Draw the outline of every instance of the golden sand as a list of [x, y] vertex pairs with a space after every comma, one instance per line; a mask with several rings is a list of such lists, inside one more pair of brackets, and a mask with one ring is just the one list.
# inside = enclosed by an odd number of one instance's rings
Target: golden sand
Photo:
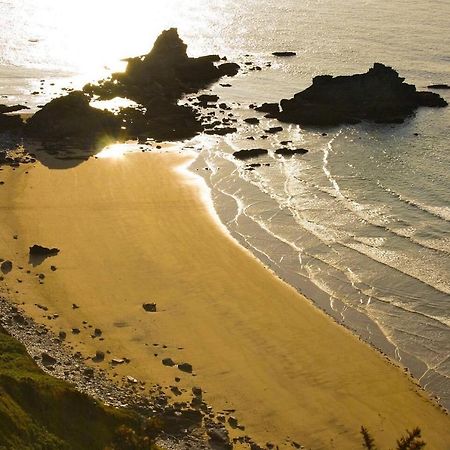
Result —
[[[91, 160], [68, 170], [50, 170], [39, 164], [32, 168], [4, 169], [0, 175], [6, 185], [0, 186], [0, 256], [13, 260], [16, 269], [5, 278], [13, 300], [26, 303], [26, 312], [57, 331], [78, 327], [82, 331], [77, 337], [68, 332], [68, 341], [90, 356], [97, 350], [110, 351], [106, 359], [128, 357], [131, 362], [110, 371], [166, 386], [175, 384], [173, 379], [180, 375], [182, 388], [198, 385], [206, 391], [205, 399], [218, 411], [224, 408], [236, 409], [235, 415], [254, 439], [262, 443], [270, 441], [289, 447], [285, 440], [292, 439], [312, 449], [360, 449], [359, 426], [364, 425], [371, 430], [381, 448], [393, 447], [396, 439], [405, 429], [420, 425], [429, 450], [450, 448], [450, 420], [402, 371], [329, 318], [293, 289], [275, 276], [228, 235], [212, 211], [204, 182], [186, 169], [192, 157], [175, 154], [131, 154], [122, 159]], [[28, 265], [28, 247], [34, 243], [62, 249], [60, 254], [34, 268]], [[195, 376], [164, 366], [160, 360], [167, 358], [192, 364]], [[59, 313], [59, 318], [49, 321], [35, 303], [46, 305], [50, 309], [45, 315]], [[89, 336], [93, 332], [82, 321], [102, 330], [104, 341]], [[144, 312], [142, 303], [157, 302], [158, 313]], [[36, 273], [45, 273], [44, 285], [39, 283]], [[50, 271], [50, 265], [58, 266], [56, 271]]]

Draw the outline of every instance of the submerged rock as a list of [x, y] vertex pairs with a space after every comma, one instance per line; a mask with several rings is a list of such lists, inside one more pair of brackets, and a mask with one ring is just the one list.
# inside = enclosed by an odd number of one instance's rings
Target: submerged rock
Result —
[[373, 67], [366, 73], [347, 76], [334, 77], [330, 75], [325, 75], [314, 77], [312, 86], [294, 95], [293, 99], [284, 99], [280, 101], [281, 112], [272, 112], [273, 116], [282, 121], [306, 125], [328, 125], [353, 124], [366, 120], [382, 123], [401, 123], [420, 106], [441, 107], [447, 106], [447, 102], [437, 94], [429, 92], [418, 92], [414, 85], [404, 83], [404, 79], [392, 68], [376, 62]]

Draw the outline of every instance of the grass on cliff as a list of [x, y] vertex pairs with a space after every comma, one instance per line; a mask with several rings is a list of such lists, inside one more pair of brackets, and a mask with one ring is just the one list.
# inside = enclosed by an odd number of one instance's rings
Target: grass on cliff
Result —
[[64, 449], [89, 450], [142, 450], [156, 449], [149, 438], [155, 430], [153, 426], [143, 423], [140, 417], [130, 411], [120, 410], [108, 407], [77, 391], [69, 384], [45, 374], [35, 363], [20, 343], [11, 337], [0, 327], [0, 450], [59, 450]]

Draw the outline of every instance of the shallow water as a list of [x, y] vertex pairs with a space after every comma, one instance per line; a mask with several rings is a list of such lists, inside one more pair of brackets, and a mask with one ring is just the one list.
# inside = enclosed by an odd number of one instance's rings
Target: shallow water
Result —
[[[240, 126], [238, 133], [227, 137], [193, 140], [200, 153], [196, 168], [208, 177], [219, 214], [232, 233], [273, 269], [302, 290], [336, 318], [410, 368], [426, 387], [441, 397], [442, 404], [450, 407], [450, 175], [449, 133], [450, 109], [423, 109], [402, 125], [361, 125], [323, 130], [284, 126], [283, 132], [265, 139], [247, 140], [247, 136], [258, 135], [277, 122], [264, 119], [259, 126]], [[49, 99], [64, 86], [76, 86], [123, 66], [120, 58], [147, 52], [161, 29], [177, 25], [192, 54], [219, 53], [239, 62], [251, 61], [261, 65], [265, 70], [243, 74], [230, 81], [233, 88], [213, 87], [239, 118], [253, 116], [247, 105], [289, 96], [308, 86], [312, 77], [322, 73], [343, 74], [366, 71], [375, 61], [391, 65], [419, 89], [433, 83], [450, 83], [450, 4], [446, 1], [319, 1], [227, 0], [219, 2], [170, 0], [165, 2], [129, 1], [125, 7], [105, 1], [92, 2], [11, 0], [0, 2], [0, 93], [5, 103], [27, 102], [33, 108]], [[258, 161], [271, 164], [250, 172], [230, 155], [236, 149], [263, 147], [276, 150], [283, 140], [293, 140], [293, 145], [310, 149], [308, 155], [283, 158], [272, 153]], [[298, 57], [282, 59], [271, 56], [275, 50], [296, 50]], [[440, 93], [450, 102], [448, 90]]]

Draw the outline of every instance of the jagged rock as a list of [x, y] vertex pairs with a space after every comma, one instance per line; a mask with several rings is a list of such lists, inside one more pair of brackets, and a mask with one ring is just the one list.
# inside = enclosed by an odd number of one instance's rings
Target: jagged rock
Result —
[[304, 154], [308, 153], [308, 150], [303, 148], [292, 149], [288, 148], [280, 148], [275, 151], [276, 154], [284, 156], [291, 156], [297, 154]]
[[330, 75], [325, 75], [314, 77], [312, 86], [288, 99], [280, 100], [281, 111], [272, 115], [282, 121], [306, 125], [315, 125], [322, 126], [327, 125], [354, 124], [364, 120], [374, 121], [380, 123], [400, 123], [420, 106], [441, 107], [447, 106], [447, 102], [437, 94], [429, 92], [418, 92], [415, 86], [405, 83], [395, 70], [382, 64], [376, 63], [367, 73], [334, 77]]
[[33, 115], [28, 121], [25, 128], [26, 133], [31, 136], [42, 139], [52, 139], [69, 138], [89, 140], [101, 135], [119, 135], [121, 123], [118, 118], [108, 111], [102, 111], [96, 108], [90, 107], [90, 98], [81, 91], [75, 91], [64, 96], [54, 99], [48, 103], [40, 110]]
[[29, 263], [35, 266], [41, 264], [46, 258], [55, 256], [61, 251], [57, 248], [48, 248], [38, 245], [33, 245], [29, 250]]
[[102, 99], [107, 100], [118, 96], [130, 99], [145, 107], [146, 111], [125, 109], [119, 113], [119, 118], [124, 121], [128, 135], [134, 135], [145, 134], [156, 139], [184, 139], [192, 137], [203, 130], [197, 115], [191, 108], [184, 105], [177, 105], [177, 101], [185, 94], [193, 93], [220, 79], [224, 75], [236, 74], [239, 66], [229, 63], [216, 66], [221, 57], [214, 55], [210, 55], [197, 58], [192, 58], [187, 55], [187, 46], [180, 38], [176, 29], [172, 28], [162, 32], [155, 42], [152, 50], [146, 55], [127, 59], [128, 64], [125, 72], [113, 74], [111, 78], [96, 85], [88, 84], [82, 89], [91, 95], [97, 95]]
[[252, 149], [248, 150], [243, 150], [237, 151], [233, 153], [233, 156], [238, 159], [243, 160], [249, 159], [255, 157], [266, 155], [269, 151], [266, 149]]
[[288, 51], [275, 51], [277, 52], [273, 52], [272, 55], [280, 57], [287, 57], [296, 56], [296, 52]]

